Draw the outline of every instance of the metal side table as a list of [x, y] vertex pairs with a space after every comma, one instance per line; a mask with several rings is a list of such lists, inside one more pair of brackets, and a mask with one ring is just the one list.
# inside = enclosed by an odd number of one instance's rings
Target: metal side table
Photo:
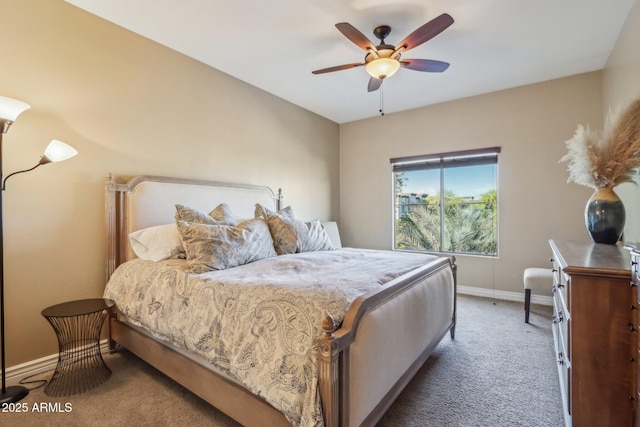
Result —
[[59, 344], [59, 359], [53, 376], [45, 389], [45, 393], [50, 396], [67, 396], [84, 392], [99, 386], [108, 380], [111, 376], [111, 371], [103, 360], [100, 349], [100, 334], [105, 319], [114, 303], [112, 300], [100, 299], [86, 299], [63, 303], [43, 309], [42, 314], [52, 325], [57, 335]]

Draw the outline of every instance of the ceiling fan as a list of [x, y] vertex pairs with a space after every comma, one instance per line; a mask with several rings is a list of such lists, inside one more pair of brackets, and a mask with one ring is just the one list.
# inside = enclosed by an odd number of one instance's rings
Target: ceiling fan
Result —
[[312, 71], [313, 74], [320, 74], [364, 66], [371, 77], [368, 84], [368, 92], [377, 91], [381, 86], [384, 79], [390, 77], [401, 67], [412, 70], [424, 72], [443, 72], [449, 67], [449, 63], [426, 59], [401, 59], [401, 54], [420, 45], [433, 38], [450, 26], [454, 21], [450, 15], [444, 13], [418, 28], [396, 46], [385, 44], [385, 38], [391, 33], [391, 29], [388, 25], [378, 26], [373, 32], [376, 38], [380, 39], [380, 44], [376, 46], [358, 30], [349, 23], [337, 23], [336, 28], [352, 42], [367, 52], [364, 62], [341, 65]]

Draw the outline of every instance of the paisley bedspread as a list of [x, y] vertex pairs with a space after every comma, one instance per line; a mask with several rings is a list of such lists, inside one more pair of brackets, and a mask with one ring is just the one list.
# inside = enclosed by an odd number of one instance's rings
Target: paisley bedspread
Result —
[[116, 301], [117, 307], [129, 321], [150, 331], [156, 336], [185, 349], [195, 351], [281, 411], [294, 426], [323, 426], [317, 385], [316, 340], [321, 332], [320, 326], [324, 315], [330, 314], [340, 321], [355, 298], [413, 269], [432, 261], [437, 257], [422, 254], [354, 249], [347, 249], [333, 251], [311, 252], [277, 256], [237, 267], [195, 275], [188, 273], [188, 265], [185, 260], [173, 259], [157, 262], [136, 259], [119, 266], [107, 285], [104, 296]]

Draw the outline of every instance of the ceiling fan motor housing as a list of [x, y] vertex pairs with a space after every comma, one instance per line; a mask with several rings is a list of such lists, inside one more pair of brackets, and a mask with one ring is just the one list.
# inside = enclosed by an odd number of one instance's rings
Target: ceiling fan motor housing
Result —
[[[391, 58], [395, 51], [395, 47], [391, 45], [380, 45], [376, 47], [377, 52], [370, 52], [366, 54], [365, 58], [365, 62], [367, 63], [379, 58]], [[394, 57], [394, 59], [400, 60], [400, 53], [398, 52]]]

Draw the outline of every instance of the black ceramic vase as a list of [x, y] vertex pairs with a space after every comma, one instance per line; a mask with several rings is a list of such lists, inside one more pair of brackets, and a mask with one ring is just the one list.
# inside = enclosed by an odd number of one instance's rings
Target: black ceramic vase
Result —
[[623, 203], [614, 191], [610, 188], [602, 188], [595, 191], [587, 203], [585, 210], [585, 221], [587, 229], [593, 242], [597, 243], [614, 244], [619, 240], [623, 232], [626, 218], [625, 209]]

